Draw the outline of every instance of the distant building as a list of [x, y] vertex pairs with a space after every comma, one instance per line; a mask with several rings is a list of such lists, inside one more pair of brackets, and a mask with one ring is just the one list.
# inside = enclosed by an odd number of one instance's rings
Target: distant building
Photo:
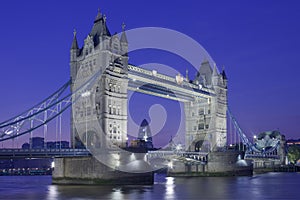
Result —
[[40, 137], [32, 137], [34, 138], [30, 138], [30, 144], [32, 145], [32, 149], [40, 149], [45, 147], [44, 144], [44, 138]]
[[300, 146], [300, 139], [296, 140], [294, 139], [290, 139], [286, 141], [288, 146], [295, 145], [296, 145]]
[[138, 138], [137, 138], [139, 142], [139, 146], [142, 147], [148, 148], [149, 149], [153, 148], [152, 137], [152, 136], [148, 121], [145, 119], [144, 119], [141, 124], [139, 129]]
[[69, 143], [68, 141], [50, 141], [52, 142], [48, 142], [46, 143], [47, 149], [57, 149], [61, 148], [63, 149], [70, 148]]
[[45, 143], [44, 138], [40, 137], [34, 137], [30, 139], [30, 143], [27, 143], [27, 142], [22, 145], [22, 149], [31, 149], [29, 148], [36, 149], [41, 149], [45, 148], [50, 149], [65, 149], [70, 148], [70, 143], [67, 141], [50, 141]]
[[271, 152], [275, 152], [280, 158], [281, 165], [286, 163], [287, 151], [287, 143], [284, 135], [282, 135], [279, 131], [275, 130], [276, 131], [268, 131], [260, 133], [255, 140], [254, 143], [255, 148], [259, 151], [266, 152], [270, 151]]
[[30, 144], [29, 143], [25, 143], [22, 145], [22, 149], [30, 149]]

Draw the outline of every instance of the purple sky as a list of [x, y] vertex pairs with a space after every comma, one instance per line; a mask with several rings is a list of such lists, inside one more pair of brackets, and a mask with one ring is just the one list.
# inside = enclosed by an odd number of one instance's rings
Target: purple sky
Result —
[[[100, 1], [96, 0], [82, 1], [68, 1], [54, 0], [40, 1], [36, 0], [20, 1], [11, 0], [1, 2], [0, 15], [1, 72], [0, 77], [0, 120], [2, 121], [22, 111], [43, 99], [62, 85], [69, 77], [69, 49], [71, 45], [73, 34], [73, 29], [76, 28], [78, 40], [80, 46], [91, 29], [98, 7], [106, 14], [108, 27], [112, 33], [121, 31], [121, 24], [125, 21], [127, 29], [151, 26], [169, 28], [183, 33], [193, 38], [205, 48], [220, 68], [224, 65], [229, 81], [229, 104], [233, 113], [245, 132], [249, 135], [268, 130], [278, 129], [289, 138], [299, 138], [300, 122], [300, 66], [300, 3], [296, 1], [195, 1], [149, 1]], [[186, 62], [168, 54], [157, 52], [142, 54], [137, 52], [130, 55], [130, 62], [136, 64], [156, 62], [166, 64], [184, 73], [185, 69], [190, 67]], [[166, 124], [165, 132], [172, 132], [174, 126]], [[147, 116], [141, 116], [137, 122]], [[142, 99], [148, 99], [145, 95]], [[64, 132], [68, 132], [67, 126]]]

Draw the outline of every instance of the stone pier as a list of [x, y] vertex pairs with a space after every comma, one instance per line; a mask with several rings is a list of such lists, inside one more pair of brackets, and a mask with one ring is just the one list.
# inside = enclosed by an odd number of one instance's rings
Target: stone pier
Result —
[[243, 152], [231, 151], [226, 151], [224, 152], [210, 152], [208, 155], [208, 159], [206, 164], [198, 164], [190, 162], [172, 161], [172, 167], [168, 169], [168, 175], [171, 176], [234, 176], [253, 175], [253, 165], [243, 159]]
[[52, 184], [88, 184], [111, 185], [146, 185], [153, 184], [153, 172], [148, 172], [130, 173], [119, 170], [115, 168], [114, 169], [98, 161], [95, 157], [91, 156], [86, 156], [88, 157], [54, 158], [55, 165], [52, 176]]

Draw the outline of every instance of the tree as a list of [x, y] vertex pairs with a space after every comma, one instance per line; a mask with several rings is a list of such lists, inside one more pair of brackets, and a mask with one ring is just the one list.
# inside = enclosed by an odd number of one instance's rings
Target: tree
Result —
[[295, 164], [298, 162], [296, 161], [300, 159], [300, 146], [293, 144], [295, 145], [291, 145], [288, 149], [288, 158], [290, 162]]

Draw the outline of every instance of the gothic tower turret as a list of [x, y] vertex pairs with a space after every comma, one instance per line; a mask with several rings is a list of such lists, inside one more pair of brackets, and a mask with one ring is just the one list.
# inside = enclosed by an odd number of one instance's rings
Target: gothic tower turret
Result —
[[[128, 57], [127, 53], [128, 49], [128, 44], [124, 28], [120, 39], [117, 34], [111, 35], [106, 22], [106, 17], [98, 10], [92, 29], [85, 39], [83, 47], [79, 49], [75, 33], [72, 44], [70, 62], [72, 83], [76, 80], [80, 79], [83, 84], [88, 78], [97, 72], [101, 74], [97, 82], [91, 90], [86, 102], [76, 104], [76, 112], [72, 106], [73, 117], [76, 116], [77, 127], [86, 124], [88, 130], [83, 131], [79, 131], [74, 124], [73, 118], [71, 118], [72, 124], [72, 145], [77, 146], [79, 144], [87, 146], [115, 148], [116, 147], [126, 147], [127, 137], [127, 90], [128, 82], [127, 73]], [[98, 131], [93, 125], [100, 125], [102, 131]], [[74, 84], [70, 90], [75, 91]]]

